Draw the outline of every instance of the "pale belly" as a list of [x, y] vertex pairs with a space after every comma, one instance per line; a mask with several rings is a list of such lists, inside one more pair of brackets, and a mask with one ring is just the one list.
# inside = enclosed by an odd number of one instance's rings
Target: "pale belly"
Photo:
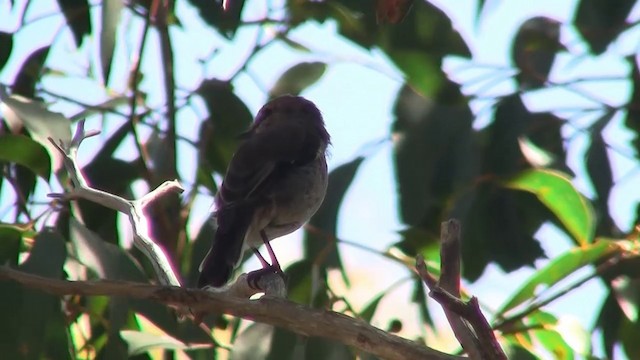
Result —
[[259, 210], [262, 216], [256, 217], [261, 219], [254, 222], [247, 233], [245, 246], [259, 247], [263, 242], [259, 233], [263, 228], [270, 240], [286, 235], [298, 229], [312, 217], [321, 205], [326, 193], [328, 177], [325, 158], [321, 156], [312, 164], [297, 169], [277, 187], [282, 190], [275, 194], [271, 205]]

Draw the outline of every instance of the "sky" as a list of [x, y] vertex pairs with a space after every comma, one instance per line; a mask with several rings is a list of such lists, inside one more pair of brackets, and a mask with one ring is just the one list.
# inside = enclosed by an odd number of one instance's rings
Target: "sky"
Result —
[[[313, 50], [312, 54], [297, 52], [282, 44], [276, 44], [263, 51], [249, 65], [247, 74], [240, 75], [234, 83], [237, 93], [255, 113], [266, 100], [266, 91], [287, 68], [302, 61], [325, 61], [330, 65], [321, 80], [303, 93], [321, 109], [332, 138], [329, 165], [331, 169], [364, 153], [369, 154], [344, 200], [339, 217], [338, 237], [382, 251], [400, 238], [397, 232], [404, 228], [397, 215], [391, 144], [389, 140], [393, 101], [402, 83], [402, 75], [380, 51], [366, 51], [337, 36], [335, 23], [327, 22], [323, 24], [307, 24], [292, 32], [290, 37]], [[475, 19], [476, 2], [471, 0], [438, 0], [433, 2], [447, 13], [471, 49], [475, 66], [470, 69], [468, 59], [447, 58], [443, 67], [454, 81], [462, 82], [465, 93], [473, 93], [483, 86], [469, 83], [475, 76], [492, 72], [497, 67], [510, 66], [510, 41], [521, 23], [533, 16], [545, 15], [567, 23], [572, 17], [576, 1], [543, 0], [532, 2], [489, 0], [479, 23]], [[194, 90], [204, 76], [223, 78], [235, 72], [237, 64], [247, 56], [255, 40], [257, 27], [240, 30], [232, 45], [198, 20], [195, 9], [178, 0], [176, 12], [183, 21], [181, 29], [171, 28], [176, 59], [176, 76], [178, 89]], [[99, 102], [123, 92], [124, 88], [105, 88], [89, 79], [78, 69], [87, 66], [95, 73], [99, 72], [94, 58], [87, 64], [86, 54], [97, 49], [97, 38], [79, 52], [72, 49], [70, 31], [57, 32], [64, 20], [46, 15], [55, 12], [49, 1], [37, 0], [26, 19], [40, 19], [19, 32], [15, 44], [30, 44], [14, 51], [8, 67], [0, 75], [0, 83], [9, 83], [24, 54], [41, 44], [48, 44], [54, 37], [70, 45], [61, 47], [49, 57], [51, 67], [78, 75], [72, 79], [50, 76], [43, 82], [47, 88], [54, 88], [68, 96], [77, 97], [80, 88], [86, 102]], [[340, 246], [345, 265], [352, 276], [352, 289], [342, 289], [360, 309], [374, 295], [408, 276], [406, 270], [378, 256], [347, 246]], [[614, 166], [614, 179], [623, 179], [612, 193], [613, 214], [618, 226], [626, 230], [630, 228], [640, 194], [633, 184], [640, 180], [628, 155], [634, 153], [628, 144], [630, 136], [621, 129], [619, 116], [605, 131], [605, 138], [621, 145], [609, 154]], [[629, 66], [618, 59], [619, 55], [635, 53], [639, 34], [636, 30], [612, 45], [612, 52], [596, 58], [562, 55], [557, 58], [551, 79], [559, 81], [586, 75], [626, 75]], [[490, 309], [495, 309], [532, 273], [533, 269], [523, 269], [507, 275], [495, 266], [489, 266], [481, 280], [465, 286]], [[555, 313], [590, 328], [594, 321], [594, 310], [600, 307], [604, 293], [603, 284], [590, 282], [565, 299], [555, 302], [550, 308]], [[398, 303], [407, 304], [411, 285], [403, 283], [381, 302], [380, 315], [373, 322], [383, 328], [393, 315], [404, 320], [406, 333], [420, 331], [415, 309], [409, 308], [402, 314], [394, 313]], [[156, 74], [159, 49], [157, 34], [151, 33], [144, 56], [142, 89], [148, 91], [150, 104], [157, 107], [165, 102], [159, 81], [161, 74]], [[577, 175], [575, 184], [587, 197], [594, 194], [581, 162], [588, 140], [576, 127], [566, 126], [561, 131], [572, 140], [566, 143], [571, 168]], [[543, 110], [559, 105], [594, 105], [587, 99], [569, 91], [538, 91], [524, 99], [530, 109]], [[629, 84], [623, 80], [583, 85], [585, 91], [612, 105], [623, 103], [628, 98]], [[126, 78], [131, 54], [139, 45], [138, 35], [126, 37], [116, 50], [116, 58], [126, 59], [113, 65], [111, 85], [121, 83]], [[549, 258], [568, 250], [572, 243], [566, 235], [551, 226], [544, 226], [537, 234]], [[193, 106], [181, 106], [179, 134], [189, 139], [197, 138], [198, 121], [206, 112], [204, 105], [196, 100]], [[283, 265], [297, 260], [301, 257], [300, 232], [272, 243]], [[119, 122], [115, 120], [105, 123], [103, 135], [86, 141], [81, 152], [81, 163], [89, 161], [95, 148]], [[565, 26], [561, 32], [562, 41], [573, 54], [585, 54], [586, 49], [572, 28]], [[14, 30], [20, 25], [17, 16], [9, 13], [9, 0], [0, 0], [0, 30]], [[197, 203], [190, 227], [195, 230], [207, 219], [212, 199], [204, 195]], [[243, 15], [245, 19], [260, 19], [265, 13], [265, 1], [249, 0]], [[478, 129], [488, 123], [487, 103], [473, 102], [472, 107], [478, 117], [474, 124]], [[130, 16], [123, 16], [120, 32], [138, 34], [143, 23]], [[512, 82], [506, 81], [491, 88], [492, 94], [507, 93], [515, 88]], [[180, 173], [187, 175], [193, 173], [194, 160], [180, 161]], [[52, 109], [71, 115], [79, 109], [68, 105], [53, 104]], [[118, 156], [130, 160], [135, 156], [130, 144], [119, 149]], [[188, 146], [182, 143], [179, 148], [183, 159], [196, 159]], [[577, 118], [573, 123], [585, 126], [596, 119], [592, 117]], [[203, 65], [199, 60], [208, 58], [215, 48], [221, 49], [214, 59]], [[99, 23], [100, 14], [97, 6], [92, 12], [94, 26]], [[253, 258], [245, 267], [252, 270], [260, 264]], [[87, 128], [98, 128], [103, 125], [96, 120], [87, 124]], [[14, 8], [21, 8], [26, 0], [16, 0]], [[640, 18], [640, 9], [635, 8], [631, 18]], [[9, 199], [5, 189], [0, 205]], [[137, 192], [147, 191], [138, 183]], [[547, 260], [536, 262], [537, 267], [543, 266]], [[442, 322], [442, 332], [449, 328]], [[586, 269], [576, 276], [590, 272]], [[193, 182], [186, 176], [185, 183]]]

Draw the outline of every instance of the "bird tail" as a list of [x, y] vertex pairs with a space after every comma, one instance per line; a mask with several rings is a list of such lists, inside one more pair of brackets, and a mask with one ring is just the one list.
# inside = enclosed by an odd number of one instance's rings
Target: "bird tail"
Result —
[[218, 210], [215, 215], [218, 224], [212, 247], [205, 257], [200, 266], [200, 274], [197, 286], [200, 288], [210, 285], [214, 287], [220, 287], [226, 284], [229, 280], [235, 268], [241, 259], [244, 245], [245, 236], [253, 218], [254, 206], [234, 206]]

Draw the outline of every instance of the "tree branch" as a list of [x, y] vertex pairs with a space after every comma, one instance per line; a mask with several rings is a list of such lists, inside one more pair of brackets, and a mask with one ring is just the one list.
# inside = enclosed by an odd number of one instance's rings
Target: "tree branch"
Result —
[[482, 313], [476, 297], [472, 297], [468, 303], [460, 299], [460, 244], [461, 226], [458, 220], [450, 220], [442, 223], [441, 228], [441, 277], [435, 284], [432, 276], [428, 272], [424, 260], [420, 255], [416, 259], [416, 270], [425, 283], [431, 290], [429, 295], [441, 305], [456, 337], [471, 359], [501, 360], [507, 359], [495, 336], [491, 327]]
[[80, 121], [77, 126], [76, 132], [70, 144], [65, 144], [61, 141], [57, 142], [50, 138], [49, 140], [63, 156], [63, 161], [74, 188], [64, 194], [49, 194], [49, 197], [66, 200], [78, 198], [86, 199], [128, 215], [134, 236], [133, 241], [134, 245], [148, 257], [153, 265], [157, 277], [160, 284], [165, 285], [180, 286], [180, 281], [177, 274], [163, 249], [150, 238], [147, 232], [148, 227], [144, 214], [144, 208], [154, 201], [168, 193], [183, 192], [182, 186], [176, 181], [169, 181], [162, 184], [139, 200], [127, 200], [115, 195], [99, 190], [91, 188], [87, 183], [77, 163], [76, 158], [78, 148], [84, 139], [98, 134], [99, 131], [85, 132], [84, 121]]
[[13, 280], [27, 287], [37, 289], [53, 295], [122, 296], [131, 298], [151, 300], [177, 308], [181, 313], [187, 308], [197, 313], [223, 313], [283, 328], [301, 335], [331, 339], [356, 348], [384, 359], [393, 360], [434, 359], [434, 360], [463, 359], [462, 357], [446, 354], [409, 340], [385, 332], [363, 321], [336, 312], [311, 308], [277, 297], [265, 296], [257, 300], [251, 300], [241, 297], [230, 296], [226, 293], [221, 293], [171, 286], [156, 286], [147, 284], [119, 281], [69, 281], [43, 277], [22, 272], [5, 266], [0, 268], [0, 280]]

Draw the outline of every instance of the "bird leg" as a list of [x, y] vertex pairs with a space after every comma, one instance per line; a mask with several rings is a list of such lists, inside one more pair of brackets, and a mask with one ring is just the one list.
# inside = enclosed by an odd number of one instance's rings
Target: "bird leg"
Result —
[[255, 289], [261, 290], [258, 283], [261, 277], [267, 274], [273, 273], [281, 275], [284, 280], [284, 274], [277, 259], [273, 250], [269, 243], [268, 238], [266, 234], [263, 229], [260, 234], [269, 254], [271, 261], [270, 265], [257, 249], [258, 248], [252, 248], [261, 263], [263, 267], [262, 269], [250, 272], [247, 279], [249, 286]]
[[269, 254], [269, 256], [271, 260], [271, 266], [281, 271], [281, 268], [279, 263], [271, 246], [268, 238], [264, 230], [260, 230], [260, 234]]
[[263, 268], [267, 268], [271, 266], [262, 255], [256, 247], [252, 247], [252, 249], [258, 258], [261, 263]]

